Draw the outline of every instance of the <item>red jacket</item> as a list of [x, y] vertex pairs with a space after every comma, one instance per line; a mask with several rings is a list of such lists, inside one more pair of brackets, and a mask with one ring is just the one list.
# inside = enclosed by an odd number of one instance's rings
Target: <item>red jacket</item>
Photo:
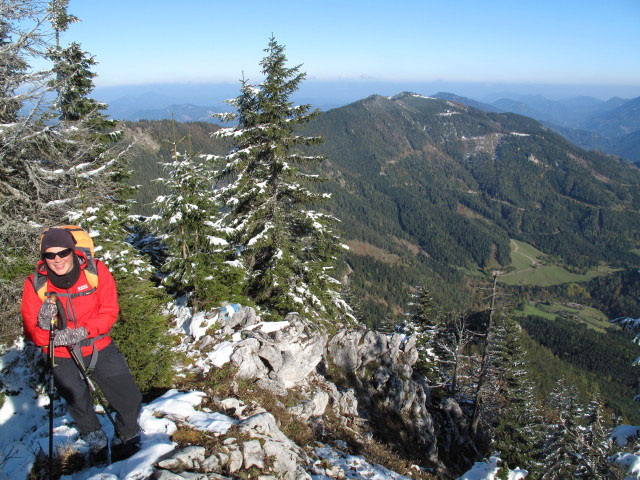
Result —
[[[98, 276], [98, 286], [95, 292], [90, 294], [73, 298], [62, 296], [58, 297], [64, 307], [68, 321], [68, 328], [78, 328], [84, 325], [89, 339], [108, 333], [117, 319], [119, 309], [115, 282], [110, 272], [102, 262], [96, 261]], [[21, 308], [25, 336], [48, 353], [49, 335], [49, 330], [40, 329], [37, 324], [38, 313], [43, 303], [33, 287], [33, 273], [25, 281], [23, 291]], [[81, 273], [77, 281], [70, 289], [66, 290], [55, 287], [51, 282], [47, 280], [47, 292], [64, 293], [80, 293], [92, 288], [88, 282], [83, 271], [87, 264], [86, 257], [77, 249], [75, 253], [80, 261]], [[96, 347], [99, 351], [110, 344], [112, 340], [108, 335], [94, 342]], [[62, 357], [71, 357], [66, 346], [55, 347], [55, 356]], [[44, 261], [39, 261], [37, 268], [40, 274], [47, 275]], [[93, 346], [84, 346], [81, 355], [86, 356], [92, 354]]]

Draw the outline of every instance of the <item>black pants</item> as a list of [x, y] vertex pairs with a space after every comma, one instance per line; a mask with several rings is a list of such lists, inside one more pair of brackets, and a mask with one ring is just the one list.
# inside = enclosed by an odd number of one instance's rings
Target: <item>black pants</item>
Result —
[[[111, 407], [117, 412], [115, 420], [118, 430], [123, 438], [127, 439], [135, 435], [138, 431], [137, 419], [141, 408], [142, 397], [123, 356], [113, 342], [106, 347], [99, 351], [96, 365], [91, 375], [104, 394]], [[94, 411], [92, 397], [73, 359], [69, 358], [55, 357], [54, 377], [57, 390], [67, 403], [67, 410], [77, 425], [81, 435], [100, 429], [101, 426]], [[88, 367], [91, 355], [82, 358], [84, 365]]]

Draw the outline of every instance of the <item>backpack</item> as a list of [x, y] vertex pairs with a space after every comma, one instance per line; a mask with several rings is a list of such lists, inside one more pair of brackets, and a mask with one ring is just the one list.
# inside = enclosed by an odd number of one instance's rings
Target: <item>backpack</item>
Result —
[[[94, 244], [92, 239], [86, 231], [81, 226], [68, 225], [63, 226], [53, 227], [69, 230], [74, 238], [76, 244], [75, 249], [81, 251], [87, 259], [87, 265], [84, 271], [87, 281], [92, 288], [84, 294], [92, 293], [96, 290], [99, 282], [97, 271], [97, 266], [94, 257]], [[44, 302], [46, 298], [47, 277], [39, 273], [36, 267], [33, 279], [33, 286], [40, 299]], [[49, 229], [46, 229], [40, 237], [40, 247], [44, 233]]]

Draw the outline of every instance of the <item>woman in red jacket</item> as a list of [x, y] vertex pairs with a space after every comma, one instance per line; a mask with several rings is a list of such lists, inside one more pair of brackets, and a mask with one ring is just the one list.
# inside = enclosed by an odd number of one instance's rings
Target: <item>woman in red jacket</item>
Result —
[[82, 360], [87, 368], [94, 362], [92, 374], [110, 404], [115, 409], [119, 437], [114, 437], [112, 444], [112, 461], [128, 457], [140, 448], [140, 439], [137, 419], [140, 411], [142, 398], [124, 358], [109, 336], [109, 331], [117, 319], [119, 309], [115, 282], [112, 275], [103, 263], [97, 261], [98, 285], [95, 289], [88, 283], [84, 271], [88, 263], [83, 253], [75, 248], [75, 241], [68, 229], [52, 228], [45, 232], [41, 244], [42, 260], [38, 263], [37, 272], [47, 278], [47, 292], [56, 294], [65, 312], [58, 312], [55, 304], [48, 297], [43, 303], [35, 290], [33, 274], [25, 280], [21, 306], [25, 336], [48, 353], [48, 346], [52, 316], [59, 314], [67, 320], [67, 327], [54, 332], [55, 360], [54, 377], [57, 390], [67, 403], [67, 410], [77, 425], [81, 436], [90, 446], [91, 453], [98, 457], [106, 454], [107, 439], [94, 411], [92, 398], [70, 354], [70, 348], [81, 346]]

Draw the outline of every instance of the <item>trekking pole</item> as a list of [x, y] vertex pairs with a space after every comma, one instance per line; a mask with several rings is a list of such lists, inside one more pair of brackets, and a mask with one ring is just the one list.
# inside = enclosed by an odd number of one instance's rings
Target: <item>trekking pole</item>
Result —
[[[55, 357], [54, 348], [54, 331], [56, 324], [56, 315], [53, 313], [51, 320], [49, 338], [49, 364], [48, 393], [50, 402], [49, 407], [49, 457], [48, 461], [49, 473], [49, 479], [53, 480], [53, 440], [54, 406], [54, 395], [55, 391], [54, 386], [54, 363]], [[52, 295], [55, 303], [55, 295]]]
[[[106, 407], [106, 406], [102, 399], [102, 396], [88, 376], [89, 371], [86, 368], [82, 360], [75, 351], [73, 346], [66, 345], [70, 355], [86, 385], [90, 392], [94, 393], [108, 418], [114, 427], [114, 432], [120, 437], [120, 432], [113, 418]], [[51, 295], [51, 296], [58, 307], [58, 312], [61, 316], [62, 328], [67, 328], [68, 322], [64, 308], [55, 295]]]
[[71, 356], [86, 384], [90, 391], [94, 393], [108, 418], [114, 427], [114, 431], [118, 436], [122, 438], [122, 437], [116, 423], [106, 407], [106, 406], [102, 399], [102, 396], [91, 380], [90, 380], [88, 371], [85, 366], [82, 360], [78, 356], [74, 350], [72, 346], [67, 346], [69, 352]]

